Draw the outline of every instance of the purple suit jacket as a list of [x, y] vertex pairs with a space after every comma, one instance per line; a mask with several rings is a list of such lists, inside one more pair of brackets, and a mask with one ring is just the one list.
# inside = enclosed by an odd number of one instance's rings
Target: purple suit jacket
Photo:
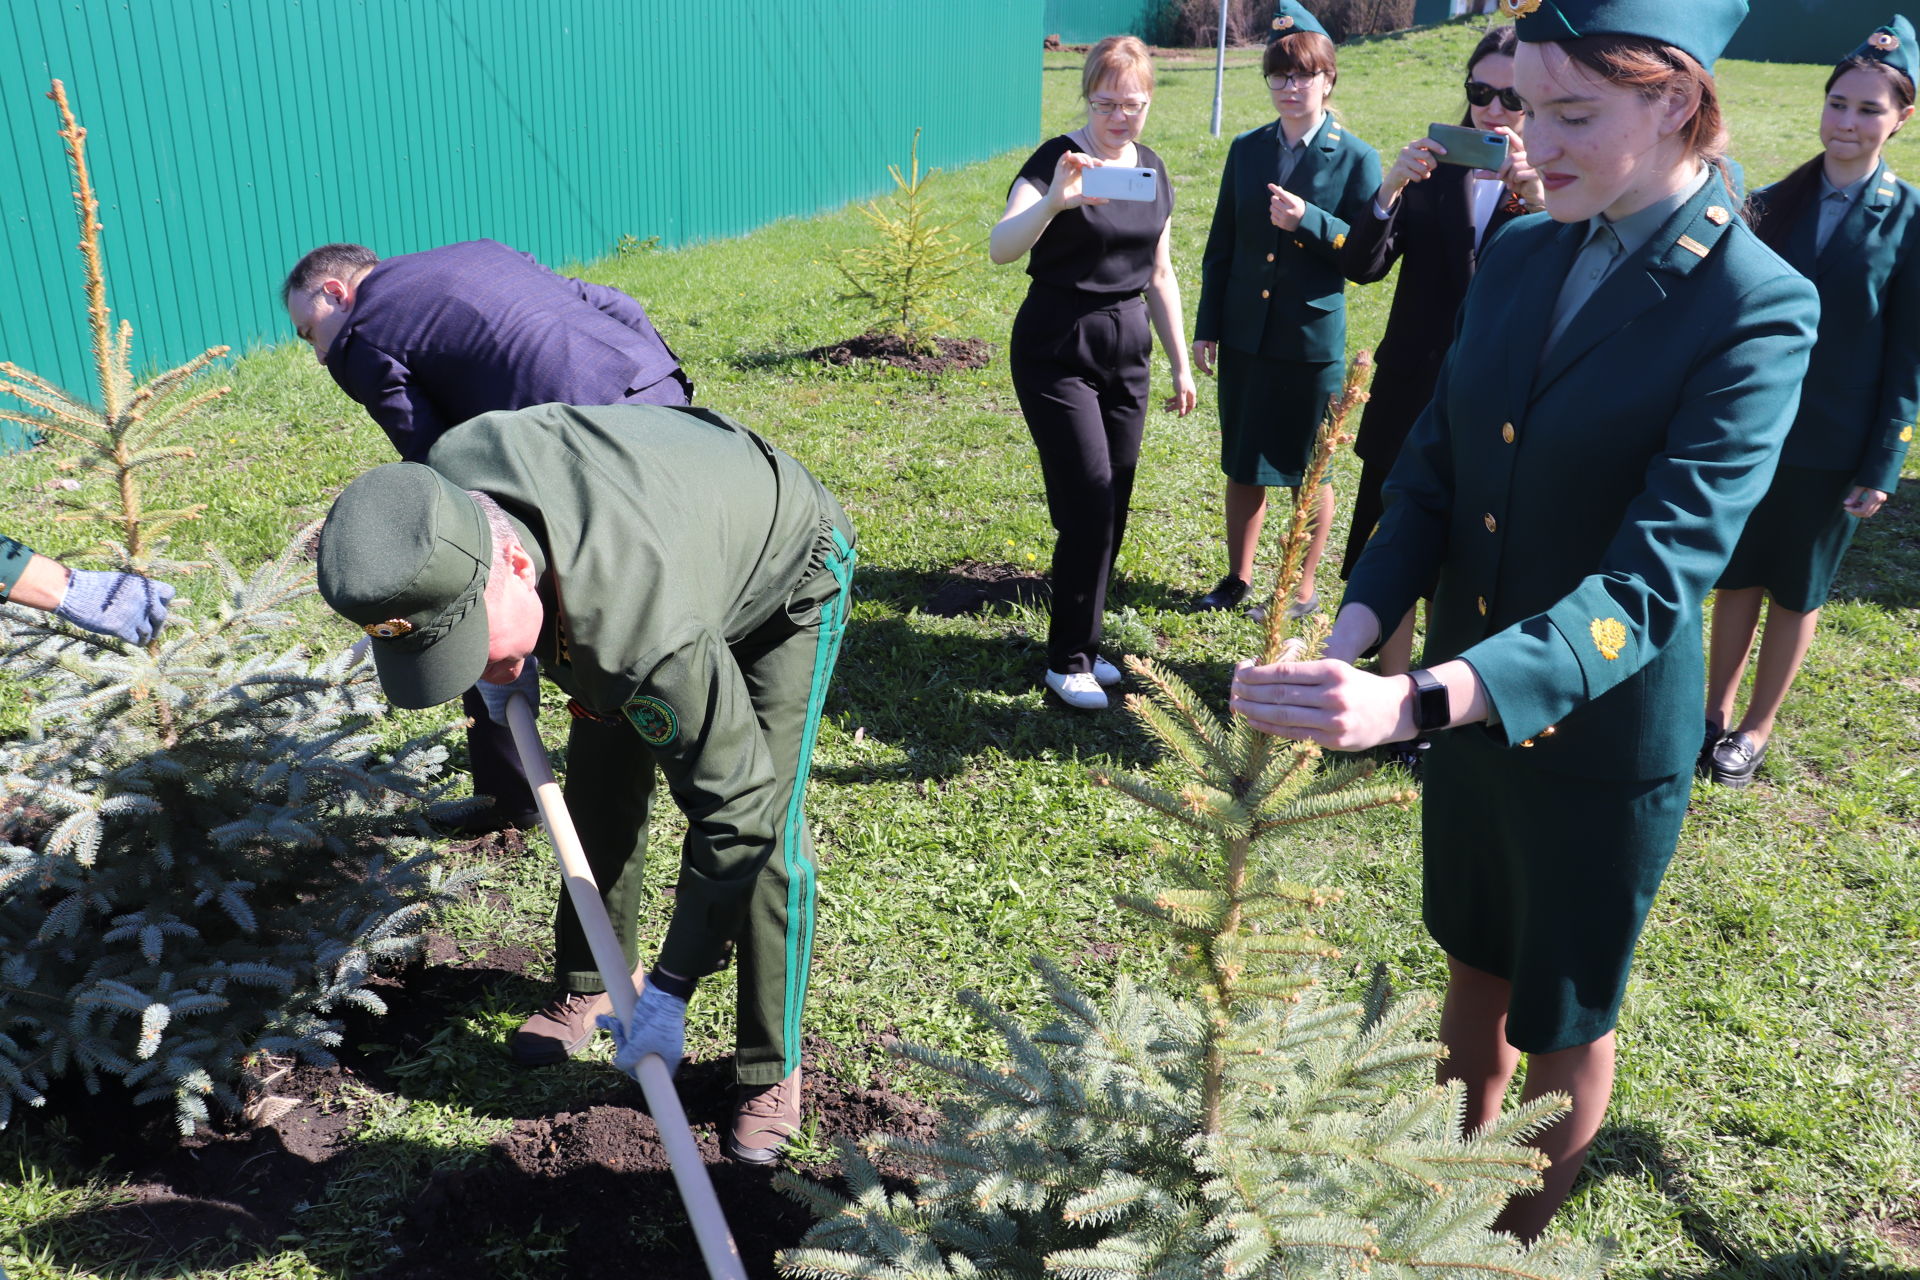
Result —
[[602, 405], [631, 400], [653, 403], [686, 403], [677, 359], [634, 299], [615, 289], [560, 276], [531, 257], [493, 240], [476, 240], [384, 260], [359, 282], [347, 322], [330, 347], [325, 363], [338, 384], [382, 427], [406, 461], [420, 461], [443, 432], [481, 413], [552, 403]]

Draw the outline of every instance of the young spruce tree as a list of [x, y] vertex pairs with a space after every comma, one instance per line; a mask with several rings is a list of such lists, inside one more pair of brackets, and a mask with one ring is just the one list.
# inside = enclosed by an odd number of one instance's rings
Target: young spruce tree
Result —
[[[271, 1115], [272, 1100], [248, 1095], [272, 1055], [329, 1063], [342, 1005], [382, 1008], [365, 983], [380, 965], [408, 955], [440, 880], [426, 843], [423, 805], [437, 797], [442, 748], [423, 738], [382, 754], [369, 727], [384, 709], [368, 661], [354, 653], [316, 662], [285, 643], [289, 603], [312, 590], [303, 534], [276, 560], [245, 578], [212, 552], [219, 584], [196, 603], [179, 597], [166, 628], [142, 649], [12, 606], [0, 610], [0, 670], [30, 697], [26, 735], [0, 744], [0, 1126], [19, 1102], [37, 1106], [54, 1077], [77, 1073], [91, 1089], [118, 1077], [139, 1101], [171, 1100], [183, 1133], [209, 1117], [208, 1102]], [[173, 440], [180, 425], [226, 388], [176, 395], [224, 346], [136, 386], [130, 325], [111, 330], [85, 140], [58, 80], [52, 86], [73, 175], [101, 404], [97, 407], [12, 364], [0, 364], [0, 389], [38, 412], [5, 415], [76, 451], [73, 468], [106, 481], [68, 495], [66, 519], [91, 523], [101, 539], [83, 551], [125, 569], [174, 576], [196, 567], [168, 557], [168, 528], [197, 517], [198, 509], [146, 510], [139, 482], [149, 468], [193, 454]]]
[[934, 220], [928, 188], [937, 170], [921, 172], [917, 156], [921, 130], [915, 129], [908, 177], [895, 165], [888, 168], [896, 188], [887, 204], [872, 200], [857, 210], [880, 233], [878, 243], [846, 250], [835, 265], [849, 288], [839, 300], [865, 302], [883, 331], [898, 335], [917, 348], [931, 347], [934, 331], [952, 322], [940, 309], [954, 293], [953, 279], [967, 267], [968, 246], [948, 234], [956, 222], [939, 223]]
[[[1180, 765], [1178, 784], [1104, 773], [1095, 777], [1188, 829], [1193, 849], [1165, 865], [1166, 888], [1119, 901], [1163, 929], [1175, 946], [1171, 984], [1157, 989], [1122, 979], [1101, 999], [1040, 958], [1059, 1019], [1036, 1034], [969, 992], [966, 1003], [1005, 1040], [1007, 1060], [979, 1063], [914, 1045], [898, 1052], [954, 1082], [935, 1140], [920, 1142], [882, 1135], [843, 1152], [847, 1193], [784, 1174], [782, 1187], [820, 1215], [799, 1248], [781, 1254], [782, 1274], [798, 1278], [1064, 1277], [1068, 1280], [1198, 1280], [1297, 1277], [1573, 1277], [1599, 1274], [1596, 1252], [1562, 1239], [1527, 1249], [1489, 1226], [1509, 1196], [1536, 1184], [1542, 1157], [1521, 1141], [1561, 1111], [1557, 1097], [1515, 1110], [1486, 1131], [1463, 1135], [1464, 1089], [1433, 1083], [1440, 1046], [1420, 1036], [1433, 1001], [1392, 995], [1379, 973], [1361, 1005], [1328, 995], [1322, 965], [1337, 954], [1312, 923], [1337, 893], [1294, 881], [1283, 841], [1306, 824], [1414, 797], [1398, 783], [1376, 784], [1364, 759], [1323, 765], [1318, 747], [1274, 739], [1212, 713], [1188, 686], [1149, 660], [1129, 662], [1152, 691], [1128, 706]], [[1331, 626], [1321, 614], [1296, 635], [1288, 615], [1309, 534], [1310, 503], [1296, 505], [1261, 657], [1317, 652]], [[1347, 414], [1362, 400], [1370, 362], [1363, 352], [1325, 424], [1304, 491], [1317, 487]], [[872, 1160], [883, 1154], [920, 1171], [912, 1192], [889, 1190]]]

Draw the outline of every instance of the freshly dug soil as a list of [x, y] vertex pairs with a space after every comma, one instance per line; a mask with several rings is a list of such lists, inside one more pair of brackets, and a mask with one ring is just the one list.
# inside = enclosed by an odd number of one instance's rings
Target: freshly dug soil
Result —
[[[435, 937], [423, 964], [377, 984], [391, 1009], [385, 1018], [349, 1018], [339, 1067], [295, 1069], [270, 1086], [292, 1105], [263, 1127], [175, 1138], [169, 1113], [158, 1107], [131, 1108], [117, 1089], [89, 1097], [76, 1084], [62, 1084], [37, 1115], [65, 1117], [69, 1158], [126, 1188], [125, 1199], [87, 1214], [92, 1230], [153, 1243], [145, 1256], [155, 1264], [218, 1246], [226, 1263], [287, 1247], [275, 1241], [315, 1225], [305, 1211], [323, 1199], [354, 1153], [347, 1136], [354, 1119], [343, 1099], [356, 1080], [375, 1089], [391, 1088], [384, 1045], [416, 1050], [443, 1027], [451, 1001], [469, 1001], [489, 987], [517, 987], [532, 977], [532, 954], [497, 949], [482, 963], [461, 962], [453, 943]], [[479, 1165], [434, 1171], [392, 1237], [393, 1261], [368, 1274], [383, 1280], [465, 1280], [502, 1274], [631, 1275], [657, 1280], [700, 1280], [707, 1276], [639, 1085], [610, 1071], [565, 1109], [518, 1116]], [[809, 1212], [771, 1187], [774, 1170], [737, 1165], [720, 1154], [717, 1135], [730, 1118], [732, 1068], [726, 1060], [684, 1064], [677, 1088], [750, 1276], [773, 1278], [775, 1251], [795, 1244], [813, 1221]], [[891, 1091], [883, 1077], [850, 1087], [847, 1061], [827, 1045], [809, 1042], [805, 1055], [805, 1115], [816, 1122], [819, 1145], [885, 1131], [930, 1138], [936, 1116], [926, 1106]], [[829, 1163], [802, 1171], [825, 1179], [838, 1171]]]
[[859, 362], [872, 362], [893, 368], [928, 374], [980, 368], [989, 362], [993, 353], [992, 345], [981, 339], [934, 338], [935, 354], [916, 350], [907, 340], [896, 334], [868, 332], [841, 342], [811, 349], [803, 353], [803, 358], [844, 367]]
[[950, 568], [945, 581], [933, 589], [923, 606], [923, 612], [940, 617], [954, 617], [988, 611], [1014, 603], [1024, 604], [1050, 599], [1050, 586], [1043, 575], [1008, 564], [964, 561]]

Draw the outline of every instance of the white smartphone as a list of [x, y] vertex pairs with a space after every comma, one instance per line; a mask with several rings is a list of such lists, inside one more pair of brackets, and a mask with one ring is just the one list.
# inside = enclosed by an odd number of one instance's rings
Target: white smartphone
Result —
[[1156, 199], [1158, 183], [1157, 171], [1149, 168], [1130, 168], [1109, 165], [1084, 170], [1080, 173], [1083, 195], [1116, 200], [1149, 202]]

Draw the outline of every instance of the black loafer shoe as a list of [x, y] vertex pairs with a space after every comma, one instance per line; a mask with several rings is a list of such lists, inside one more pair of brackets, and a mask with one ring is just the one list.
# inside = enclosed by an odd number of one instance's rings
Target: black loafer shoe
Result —
[[440, 830], [451, 836], [469, 839], [509, 830], [531, 831], [539, 825], [540, 819], [537, 809], [516, 812], [505, 809], [497, 804], [490, 804], [463, 816], [436, 824]]
[[1236, 608], [1250, 591], [1250, 583], [1230, 574], [1223, 577], [1212, 590], [1196, 599], [1194, 606], [1197, 611], [1226, 610]]
[[1695, 770], [1696, 776], [1705, 779], [1712, 775], [1712, 755], [1715, 748], [1726, 736], [1723, 725], [1708, 719], [1704, 725], [1703, 742], [1697, 757]]
[[1750, 784], [1767, 753], [1766, 744], [1756, 745], [1747, 734], [1736, 732], [1722, 739], [1711, 751], [1711, 774], [1713, 781], [1722, 786], [1740, 788]]

